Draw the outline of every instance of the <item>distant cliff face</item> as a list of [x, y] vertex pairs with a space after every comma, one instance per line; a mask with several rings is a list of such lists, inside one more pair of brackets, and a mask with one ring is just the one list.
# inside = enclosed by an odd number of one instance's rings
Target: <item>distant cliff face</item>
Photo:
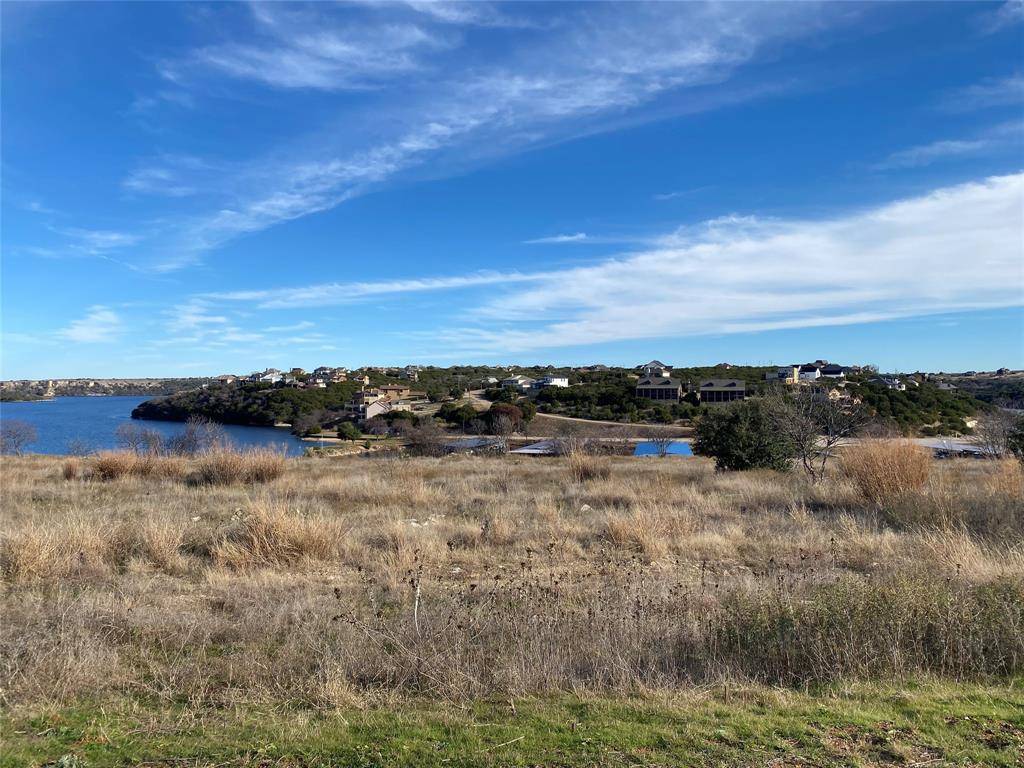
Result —
[[17, 400], [32, 400], [49, 397], [95, 395], [167, 395], [208, 385], [213, 380], [206, 378], [189, 378], [185, 379], [61, 379], [0, 381], [0, 400], [10, 401]]

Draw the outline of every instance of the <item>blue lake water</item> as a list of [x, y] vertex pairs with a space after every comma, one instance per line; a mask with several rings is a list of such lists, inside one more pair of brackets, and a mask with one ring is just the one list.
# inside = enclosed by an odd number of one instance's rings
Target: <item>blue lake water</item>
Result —
[[[668, 446], [667, 455], [686, 456], [693, 456], [691, 446], [685, 442], [675, 441]], [[633, 456], [657, 456], [659, 453], [657, 445], [652, 442], [642, 442], [637, 444]]]
[[[66, 454], [75, 441], [89, 451], [118, 448], [116, 431], [121, 424], [134, 421], [129, 417], [134, 407], [149, 398], [141, 396], [82, 396], [78, 397], [59, 397], [53, 400], [41, 401], [0, 403], [0, 420], [15, 419], [32, 424], [38, 433], [38, 440], [27, 447], [26, 452], [46, 454]], [[240, 448], [269, 447], [284, 451], [289, 456], [299, 456], [311, 443], [302, 441], [283, 428], [224, 425], [224, 429], [233, 445]], [[166, 437], [181, 433], [185, 427], [182, 423], [136, 419], [135, 424], [158, 432]]]

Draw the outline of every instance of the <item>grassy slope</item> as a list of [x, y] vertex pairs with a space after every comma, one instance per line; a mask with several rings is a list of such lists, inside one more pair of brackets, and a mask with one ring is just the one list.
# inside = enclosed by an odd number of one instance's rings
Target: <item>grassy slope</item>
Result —
[[1014, 686], [931, 684], [898, 688], [864, 684], [810, 694], [751, 688], [690, 694], [684, 700], [571, 698], [517, 701], [514, 713], [508, 701], [478, 703], [468, 708], [436, 703], [407, 703], [388, 708], [341, 710], [323, 713], [245, 706], [232, 711], [194, 710], [129, 703], [6, 716], [3, 729], [6, 743], [0, 766], [44, 765], [65, 756], [65, 765], [313, 766], [526, 765], [591, 766], [643, 765], [674, 766], [850, 765], [960, 765], [1015, 766], [1024, 758], [1024, 691], [1019, 680]]

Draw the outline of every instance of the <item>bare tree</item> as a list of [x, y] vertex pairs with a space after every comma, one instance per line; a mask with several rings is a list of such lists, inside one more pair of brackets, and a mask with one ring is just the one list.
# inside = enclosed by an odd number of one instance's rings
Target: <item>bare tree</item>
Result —
[[387, 421], [379, 417], [375, 417], [366, 421], [362, 429], [365, 434], [377, 436], [385, 436], [391, 433], [391, 428]]
[[516, 432], [516, 425], [512, 419], [506, 415], [499, 415], [491, 421], [490, 431], [494, 436], [498, 438], [498, 450], [504, 452], [508, 452], [508, 438]]
[[1011, 433], [1013, 433], [1017, 418], [1010, 412], [1002, 409], [998, 409], [983, 414], [979, 417], [970, 440], [986, 457], [999, 458], [1008, 452]]
[[577, 424], [570, 422], [563, 422], [558, 428], [558, 434], [554, 441], [556, 453], [564, 456], [584, 454], [590, 452], [591, 442], [583, 433]]
[[228, 445], [227, 435], [221, 425], [201, 417], [191, 417], [187, 421], [183, 432], [168, 439], [166, 443], [166, 448], [168, 452], [179, 455], [195, 455], [208, 452]]
[[3, 421], [0, 425], [0, 453], [22, 455], [26, 447], [38, 440], [38, 432], [32, 424], [21, 420], [9, 419]]
[[440, 456], [444, 454], [445, 442], [443, 431], [434, 418], [423, 419], [417, 426], [402, 427], [404, 436], [407, 440], [409, 452], [415, 455], [424, 456]]
[[132, 422], [127, 422], [118, 427], [115, 434], [122, 447], [135, 453], [142, 453], [157, 454], [163, 451], [163, 437], [154, 430], [144, 428]]
[[646, 436], [647, 442], [651, 443], [654, 447], [658, 457], [663, 458], [668, 455], [671, 447], [675, 440], [671, 435], [666, 434], [665, 430], [652, 429], [647, 430]]
[[827, 393], [804, 391], [793, 395], [783, 392], [771, 392], [766, 398], [773, 423], [780, 439], [790, 443], [798, 460], [812, 482], [818, 482], [824, 478], [827, 465], [841, 445], [858, 434], [867, 422], [867, 414], [863, 408], [851, 402], [830, 398]]

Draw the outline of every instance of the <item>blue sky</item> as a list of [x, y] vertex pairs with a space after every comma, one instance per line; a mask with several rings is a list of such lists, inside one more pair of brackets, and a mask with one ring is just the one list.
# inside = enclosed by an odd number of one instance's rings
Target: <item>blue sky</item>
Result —
[[1024, 3], [643, 4], [358, 2], [334, 4], [2, 3], [2, 377], [198, 375], [286, 366], [479, 363], [634, 364], [655, 357], [680, 366], [721, 362], [784, 363], [820, 357], [896, 370], [1024, 367]]

